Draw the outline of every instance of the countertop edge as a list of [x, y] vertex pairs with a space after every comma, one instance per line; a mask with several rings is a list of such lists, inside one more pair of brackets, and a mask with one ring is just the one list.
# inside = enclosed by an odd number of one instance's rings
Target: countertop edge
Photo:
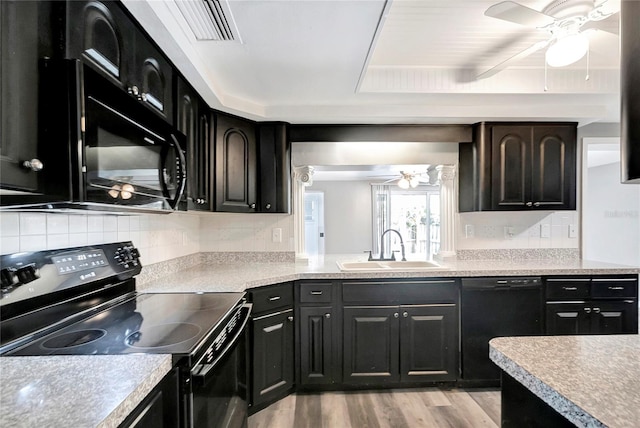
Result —
[[163, 360], [147, 377], [144, 381], [140, 382], [134, 390], [95, 428], [117, 428], [162, 380], [172, 369], [172, 360], [171, 355], [166, 355]]
[[578, 426], [600, 427], [606, 428], [605, 424], [569, 399], [521, 366], [493, 346], [493, 338], [489, 343], [489, 355], [491, 360], [502, 370], [524, 386], [535, 395], [572, 423]]

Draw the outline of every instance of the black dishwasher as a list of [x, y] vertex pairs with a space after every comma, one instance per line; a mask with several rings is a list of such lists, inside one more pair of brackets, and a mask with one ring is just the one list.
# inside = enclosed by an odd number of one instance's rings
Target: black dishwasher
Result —
[[540, 277], [484, 277], [462, 279], [461, 314], [462, 379], [463, 383], [489, 386], [499, 384], [500, 370], [489, 358], [489, 340], [495, 337], [537, 335], [543, 334], [543, 296], [542, 281]]

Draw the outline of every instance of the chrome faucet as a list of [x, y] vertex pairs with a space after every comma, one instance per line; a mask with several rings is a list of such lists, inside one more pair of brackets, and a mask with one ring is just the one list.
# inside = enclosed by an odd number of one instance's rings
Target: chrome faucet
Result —
[[395, 255], [392, 251], [389, 259], [384, 259], [384, 236], [389, 232], [395, 232], [398, 236], [400, 240], [401, 252], [402, 257], [401, 261], [406, 261], [405, 252], [405, 248], [402, 236], [401, 236], [400, 232], [394, 229], [386, 229], [382, 234], [380, 240], [380, 255], [377, 260], [395, 260]]

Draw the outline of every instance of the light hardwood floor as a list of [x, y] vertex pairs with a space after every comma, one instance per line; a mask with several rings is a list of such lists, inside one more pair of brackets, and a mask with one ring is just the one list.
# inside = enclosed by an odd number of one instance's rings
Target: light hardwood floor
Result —
[[428, 428], [500, 427], [500, 391], [496, 389], [456, 389], [422, 388], [348, 392], [328, 392], [309, 394], [293, 394], [249, 417], [249, 428]]

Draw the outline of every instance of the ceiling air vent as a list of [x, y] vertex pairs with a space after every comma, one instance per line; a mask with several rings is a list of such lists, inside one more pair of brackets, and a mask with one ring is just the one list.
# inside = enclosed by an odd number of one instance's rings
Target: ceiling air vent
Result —
[[185, 19], [197, 40], [202, 41], [208, 40], [223, 41], [231, 41], [236, 40], [237, 29], [234, 22], [227, 0], [175, 0], [176, 5]]

